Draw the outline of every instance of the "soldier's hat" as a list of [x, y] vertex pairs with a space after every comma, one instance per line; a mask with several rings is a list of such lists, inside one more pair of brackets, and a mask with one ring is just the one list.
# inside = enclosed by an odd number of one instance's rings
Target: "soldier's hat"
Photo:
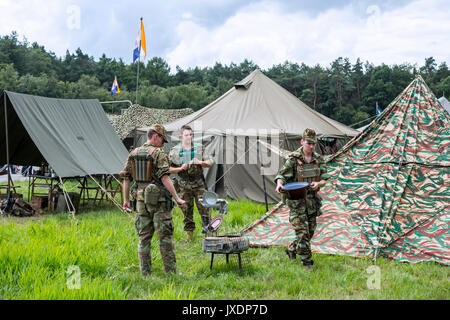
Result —
[[158, 124], [154, 124], [151, 128], [150, 126], [150, 130], [152, 130], [161, 135], [166, 143], [167, 142], [168, 142], [166, 129], [162, 125]]
[[303, 134], [302, 138], [306, 141], [313, 143], [317, 143], [317, 139], [316, 134], [314, 130], [310, 128], [307, 128], [303, 133]]

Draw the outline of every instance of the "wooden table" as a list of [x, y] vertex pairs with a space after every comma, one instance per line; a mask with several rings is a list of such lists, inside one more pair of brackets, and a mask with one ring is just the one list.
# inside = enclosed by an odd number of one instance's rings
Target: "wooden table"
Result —
[[[53, 176], [33, 175], [29, 175], [28, 196], [28, 202], [34, 195], [43, 196], [48, 196], [49, 194], [53, 189], [53, 187], [58, 186], [60, 185], [59, 178], [60, 177]], [[39, 191], [41, 192], [36, 191], [36, 189], [40, 189], [45, 187], [46, 191], [47, 192]]]
[[[8, 182], [5, 183], [7, 184], [0, 184], [0, 201], [1, 199], [5, 199], [8, 197], [8, 193], [9, 187], [12, 191], [11, 196], [14, 198], [23, 198], [23, 195], [18, 193], [16, 189], [20, 189], [22, 187], [18, 186], [15, 186], [13, 180], [10, 180], [10, 185], [8, 188]], [[8, 172], [1, 172], [0, 175], [8, 175]], [[5, 190], [5, 193], [2, 192], [2, 190]]]
[[112, 186], [116, 177], [112, 175], [107, 175], [103, 174], [101, 175], [92, 176], [93, 179], [95, 179], [95, 186], [89, 186], [89, 176], [84, 176], [79, 179], [80, 184], [81, 185], [77, 187], [80, 189], [80, 199], [83, 200], [88, 201], [92, 200], [95, 205], [96, 201], [99, 205], [104, 200], [112, 202], [106, 194], [107, 191], [113, 199], [117, 193], [120, 192], [121, 198], [122, 203], [123, 201], [122, 187], [119, 183], [117, 187]]

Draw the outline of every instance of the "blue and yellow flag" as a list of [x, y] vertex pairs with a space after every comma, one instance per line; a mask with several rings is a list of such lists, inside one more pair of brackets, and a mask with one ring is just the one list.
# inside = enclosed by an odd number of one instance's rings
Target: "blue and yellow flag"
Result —
[[113, 82], [111, 90], [111, 96], [113, 96], [115, 94], [119, 94], [120, 92], [120, 90], [117, 79], [117, 76], [115, 76], [114, 82]]
[[138, 33], [138, 35], [135, 41], [135, 47], [133, 53], [133, 63], [138, 59], [140, 55], [141, 49], [144, 51], [144, 59], [146, 56], [146, 45], [144, 28], [143, 24], [143, 20], [141, 17], [140, 27]]

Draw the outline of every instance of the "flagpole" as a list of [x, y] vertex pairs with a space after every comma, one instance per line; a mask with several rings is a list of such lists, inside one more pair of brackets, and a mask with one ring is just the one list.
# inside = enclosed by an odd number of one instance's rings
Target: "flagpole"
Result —
[[[136, 90], [136, 105], [138, 105], [138, 90], [139, 70], [140, 64], [141, 44], [141, 39], [139, 39], [138, 61], [137, 71]], [[134, 119], [134, 127], [133, 142], [133, 146], [136, 147], [137, 126], [136, 113], [136, 107], [133, 113]], [[141, 23], [143, 19], [141, 16]], [[141, 28], [141, 26], [138, 27]], [[143, 30], [139, 31], [142, 32], [142, 31]]]
[[140, 57], [141, 49], [139, 44], [139, 53], [138, 60], [137, 73], [136, 90], [136, 102], [134, 103], [138, 104], [138, 87], [139, 73]]
[[[135, 149], [136, 147], [137, 123], [136, 116], [136, 112], [137, 106], [134, 109], [133, 113], [134, 121], [134, 128], [133, 141], [133, 145]], [[140, 56], [140, 45], [139, 47], [139, 53], [137, 70], [137, 74], [136, 89], [136, 105], [139, 105], [138, 104], [138, 84], [139, 74]]]

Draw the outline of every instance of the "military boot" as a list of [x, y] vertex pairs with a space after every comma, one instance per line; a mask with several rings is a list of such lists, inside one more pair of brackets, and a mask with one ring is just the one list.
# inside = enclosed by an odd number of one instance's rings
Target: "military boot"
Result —
[[139, 253], [139, 261], [140, 271], [143, 276], [149, 276], [151, 273], [151, 259], [150, 255], [141, 253]]
[[296, 255], [295, 251], [291, 251], [287, 248], [286, 247], [285, 251], [288, 256], [289, 259], [292, 260], [296, 259]]
[[310, 272], [314, 271], [313, 265], [309, 264], [305, 264], [307, 265], [304, 265], [305, 270], [310, 271]]

